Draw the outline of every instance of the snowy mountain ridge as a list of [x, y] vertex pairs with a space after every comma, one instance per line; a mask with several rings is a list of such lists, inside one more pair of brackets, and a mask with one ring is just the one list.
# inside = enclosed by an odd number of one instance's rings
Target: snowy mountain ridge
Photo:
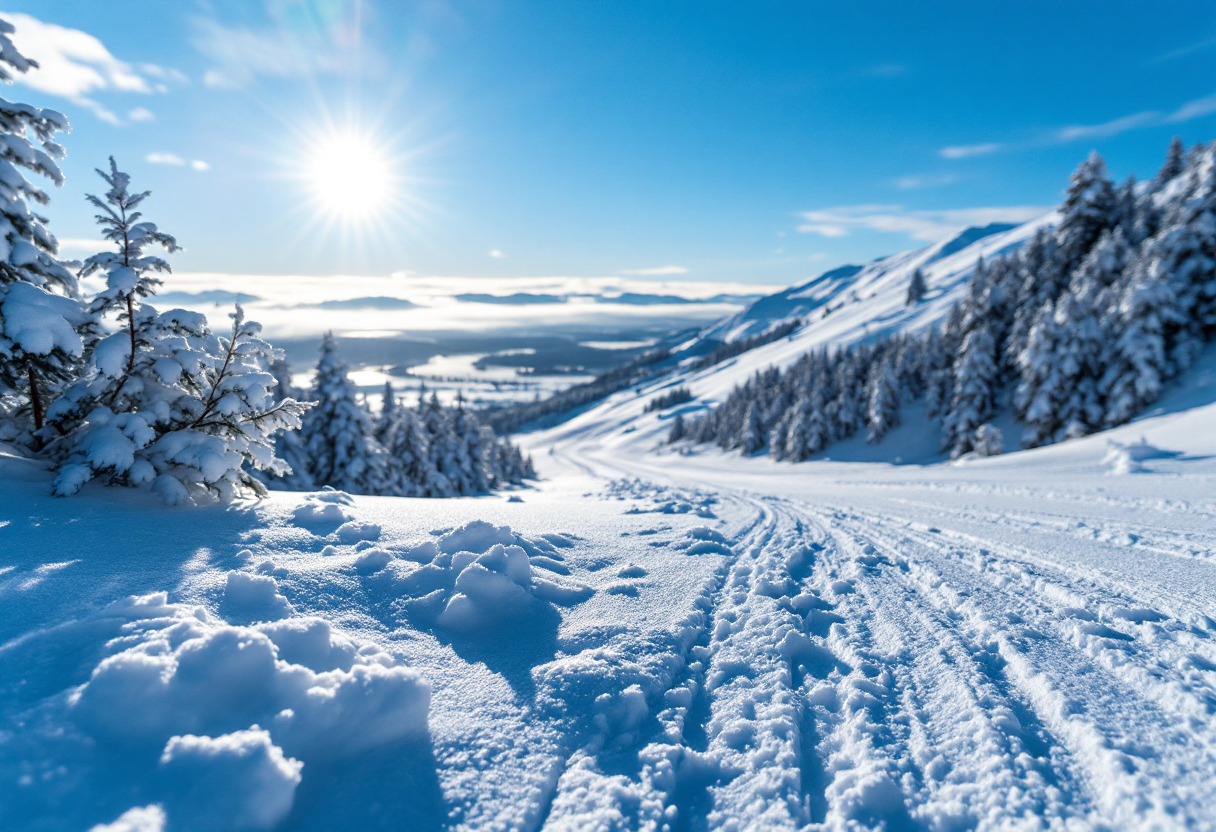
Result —
[[860, 300], [862, 295], [873, 297], [890, 286], [903, 290], [913, 269], [920, 267], [934, 288], [945, 291], [970, 274], [969, 268], [981, 257], [991, 257], [1013, 249], [1020, 245], [1040, 227], [1051, 224], [1057, 217], [1054, 211], [1019, 225], [993, 224], [983, 227], [970, 227], [947, 239], [932, 245], [883, 257], [865, 265], [844, 265], [825, 272], [808, 281], [757, 300], [745, 309], [705, 328], [698, 337], [729, 342], [758, 334], [793, 318], [822, 319], [829, 308], [833, 311]]

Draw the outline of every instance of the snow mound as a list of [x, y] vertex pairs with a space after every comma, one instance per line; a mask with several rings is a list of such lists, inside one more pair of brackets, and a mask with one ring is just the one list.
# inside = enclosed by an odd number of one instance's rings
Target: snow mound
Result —
[[569, 584], [533, 575], [533, 561], [525, 548], [538, 552], [535, 557], [548, 569], [562, 564], [539, 552], [554, 550], [547, 540], [530, 541], [514, 533], [511, 528], [477, 520], [445, 533], [431, 546], [424, 544], [410, 550], [406, 557], [412, 560], [422, 560], [426, 553], [434, 551], [429, 563], [411, 572], [404, 580], [403, 589], [415, 598], [409, 606], [413, 613], [432, 618], [439, 627], [457, 631], [480, 630], [507, 619], [523, 616], [536, 609], [536, 603], [575, 604], [591, 596], [594, 590], [584, 584]]
[[353, 520], [353, 516], [345, 507], [353, 506], [353, 500], [350, 495], [340, 491], [327, 490], [305, 496], [305, 502], [293, 510], [292, 517], [294, 524], [314, 532], [328, 533], [342, 526], [349, 521]]
[[1161, 459], [1170, 459], [1179, 456], [1179, 452], [1162, 449], [1150, 444], [1142, 437], [1138, 442], [1124, 443], [1108, 439], [1109, 450], [1102, 462], [1108, 467], [1108, 473], [1118, 475], [1149, 472], [1143, 463], [1150, 460]]
[[256, 574], [234, 570], [227, 573], [225, 592], [220, 610], [227, 618], [244, 622], [277, 620], [291, 614], [294, 610], [289, 601], [279, 593], [276, 579], [269, 574]]
[[268, 829], [283, 819], [291, 809], [296, 788], [300, 782], [303, 763], [285, 757], [281, 749], [272, 743], [269, 732], [255, 728], [213, 738], [191, 735], [171, 737], [160, 759], [161, 770], [169, 781], [178, 785], [167, 802], [171, 817], [189, 818], [192, 826], [213, 830]]
[[[104, 779], [113, 765], [160, 766], [161, 775], [140, 783], [138, 800], [164, 805], [172, 829], [187, 817], [205, 829], [269, 828], [287, 815], [303, 764], [341, 759], [427, 731], [431, 684], [371, 644], [358, 645], [335, 635], [327, 622], [314, 618], [287, 619], [251, 627], [234, 626], [215, 619], [202, 607], [168, 603], [164, 592], [114, 602], [97, 616], [122, 628], [87, 681], [62, 702], [66, 719], [80, 731], [81, 741], [103, 750], [87, 777]], [[240, 588], [273, 586], [273, 579], [229, 572]]]
[[475, 520], [441, 536], [437, 545], [440, 552], [451, 554], [458, 552], [485, 552], [495, 544], [509, 545], [516, 543], [515, 535], [508, 526], [496, 527], [486, 521]]

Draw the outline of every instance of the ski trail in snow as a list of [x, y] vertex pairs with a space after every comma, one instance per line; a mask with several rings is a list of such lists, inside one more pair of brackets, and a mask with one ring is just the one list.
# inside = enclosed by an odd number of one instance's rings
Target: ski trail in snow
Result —
[[[1064, 497], [1026, 487], [1006, 512], [983, 510], [984, 491], [1018, 490], [969, 482], [967, 500], [937, 500], [914, 485], [835, 492], [819, 487], [814, 500], [750, 493], [731, 487], [726, 473], [697, 480], [700, 488], [717, 486], [723, 499], [747, 500], [761, 513], [760, 529], [734, 546], [736, 554], [712, 602], [707, 643], [692, 652], [704, 667], [704, 686], [698, 695], [705, 732], [683, 731], [671, 789], [653, 794], [666, 807], [650, 828], [1001, 828], [1014, 825], [1054, 828], [1214, 828], [1211, 809], [1216, 797], [1216, 620], [1186, 583], [1207, 580], [1215, 541], [1205, 504], [1087, 492]], [[679, 484], [681, 474], [625, 457], [609, 461], [573, 450], [566, 459], [604, 475], [645, 475]]]

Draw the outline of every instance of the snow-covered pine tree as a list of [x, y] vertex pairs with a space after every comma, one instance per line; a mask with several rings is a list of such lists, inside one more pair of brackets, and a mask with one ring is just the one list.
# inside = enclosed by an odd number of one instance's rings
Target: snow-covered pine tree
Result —
[[674, 417], [668, 435], [668, 442], [673, 444], [684, 439], [686, 435], [686, 428], [684, 419], [682, 413], [677, 412]]
[[923, 273], [921, 269], [917, 266], [914, 270], [909, 281], [906, 297], [906, 305], [913, 305], [919, 302], [927, 291], [927, 287]]
[[1114, 223], [1117, 204], [1112, 184], [1108, 178], [1105, 164], [1100, 155], [1094, 150], [1072, 175], [1065, 200], [1060, 210], [1061, 218], [1055, 233], [1058, 244], [1056, 254], [1062, 274], [1066, 277], [1077, 267], [1104, 230], [1108, 229]]
[[464, 476], [464, 494], [485, 493], [491, 486], [488, 463], [490, 448], [483, 444], [483, 433], [479, 421], [474, 414], [464, 407], [463, 396], [458, 390], [456, 411], [452, 418], [452, 430], [459, 444], [460, 458]]
[[[463, 493], [460, 489], [460, 473], [455, 438], [452, 431], [450, 420], [438, 398], [437, 393], [433, 391], [424, 405], [420, 416], [420, 420], [426, 432], [428, 452], [428, 461], [435, 474], [433, 480], [434, 496], [455, 496]], [[451, 480], [454, 473], [457, 477], [456, 481]]]
[[803, 461], [812, 454], [807, 437], [811, 406], [810, 396], [804, 396], [793, 410], [789, 421], [784, 439], [784, 457], [794, 462]]
[[362, 494], [380, 494], [387, 486], [385, 453], [373, 436], [371, 417], [358, 401], [356, 388], [347, 376], [348, 366], [340, 360], [332, 333], [326, 333], [322, 340], [319, 359], [308, 398], [315, 406], [304, 416], [300, 439], [308, 459], [310, 477], [316, 486], [328, 485], [339, 490]]
[[1180, 137], [1174, 136], [1168, 148], [1166, 158], [1156, 177], [1156, 182], [1158, 186], [1166, 184], [1183, 171], [1185, 158], [1185, 148]]
[[276, 380], [266, 369], [275, 352], [260, 336], [260, 325], [247, 321], [238, 305], [229, 337], [213, 335], [204, 316], [178, 309], [161, 313], [143, 301], [161, 283], [153, 274], [170, 271], [167, 262], [143, 253], [150, 243], [175, 252], [176, 240], [143, 221], [135, 209], [149, 194], [129, 194], [129, 176], [119, 171], [111, 158], [110, 174], [98, 171], [110, 187], [104, 200], [90, 195], [89, 200], [103, 212], [96, 219], [117, 250], [97, 254], [87, 260], [82, 273], [105, 272], [108, 285], [89, 306], [96, 317], [117, 311], [122, 328], [97, 342], [81, 377], [67, 386], [48, 411], [48, 450], [60, 466], [54, 489], [59, 496], [75, 493], [88, 481], [102, 476], [112, 483], [135, 485], [147, 483], [169, 503], [181, 503], [204, 491], [226, 499], [242, 486], [261, 494], [266, 491], [249, 469], [279, 476], [288, 473], [288, 465], [274, 453], [276, 432], [298, 428], [306, 406], [291, 399], [275, 399]]
[[[298, 430], [284, 430], [276, 436], [275, 454], [284, 461], [291, 470], [282, 476], [271, 474], [264, 475], [267, 482], [277, 488], [298, 491], [311, 491], [316, 487], [311, 478], [307, 459]], [[277, 401], [289, 398], [299, 401], [306, 401], [306, 392], [293, 385], [291, 368], [285, 356], [281, 353], [277, 353], [269, 364], [269, 371], [276, 381], [272, 397]]]
[[1150, 256], [1160, 261], [1160, 268], [1172, 277], [1185, 327], [1171, 347], [1171, 357], [1179, 371], [1189, 365], [1201, 342], [1216, 335], [1216, 158], [1197, 171], [1197, 188], [1176, 210], [1167, 213], [1164, 228], [1151, 243]]
[[899, 415], [900, 399], [898, 381], [890, 360], [886, 357], [872, 364], [868, 385], [868, 422], [867, 441], [873, 443], [880, 441], [890, 429], [899, 424]]
[[56, 495], [71, 495], [93, 478], [104, 477], [111, 483], [134, 486], [148, 483], [169, 504], [185, 503], [203, 491], [227, 500], [241, 487], [263, 495], [266, 489], [248, 468], [281, 476], [289, 472], [286, 463], [275, 455], [275, 433], [297, 429], [307, 405], [289, 399], [274, 401], [275, 379], [264, 369], [274, 350], [259, 337], [260, 325], [246, 321], [239, 305], [232, 315], [233, 327], [227, 338], [214, 335], [201, 314], [177, 309], [162, 313], [145, 304], [133, 308], [136, 327], [135, 362], [130, 362], [127, 333], [121, 330], [98, 343], [90, 375], [68, 387], [48, 412], [48, 420], [65, 432], [49, 446], [60, 465], [54, 488]]
[[746, 456], [752, 454], [763, 448], [765, 443], [765, 434], [759, 406], [753, 399], [747, 406], [742, 433], [739, 441], [739, 445]]
[[[54, 134], [71, 130], [65, 117], [59, 113], [0, 98], [0, 289], [0, 406], [0, 413], [22, 410], [28, 405], [35, 430], [42, 429], [47, 399], [77, 372], [90, 338], [91, 319], [79, 302], [76, 278], [57, 258], [58, 243], [46, 227], [46, 220], [29, 209], [29, 203], [48, 204], [49, 196], [25, 176], [26, 171], [62, 186], [64, 177], [56, 161], [65, 155]], [[13, 83], [15, 73], [25, 73], [39, 64], [20, 55], [9, 38], [15, 27], [0, 19], [0, 82]]]
[[401, 409], [397, 401], [397, 397], [390, 381], [386, 381], [383, 389], [381, 409], [377, 418], [374, 433], [376, 440], [387, 449], [389, 448], [386, 438], [392, 429], [398, 414]]
[[1162, 271], [1160, 262], [1142, 256], [1128, 268], [1130, 279], [1126, 281], [1118, 306], [1117, 335], [1102, 384], [1106, 394], [1105, 426], [1113, 426], [1124, 423], [1159, 396], [1162, 386], [1172, 372], [1167, 353], [1167, 332], [1180, 328], [1183, 318], [1171, 279]]
[[1002, 432], [997, 428], [989, 423], [985, 423], [976, 429], [973, 451], [977, 456], [988, 457], [1002, 454], [1004, 449]]
[[1048, 302], [1041, 307], [1029, 331], [1026, 346], [1019, 357], [1020, 381], [1014, 395], [1015, 414], [1025, 424], [1021, 443], [1027, 447], [1035, 447], [1047, 443], [1057, 430], [1058, 424], [1056, 404], [1066, 393], [1060, 385], [1060, 375], [1056, 373], [1055, 355], [1061, 335], [1056, 324], [1054, 303]]
[[943, 421], [943, 449], [949, 449], [953, 459], [972, 450], [976, 429], [989, 418], [995, 407], [998, 378], [997, 345], [991, 329], [988, 276], [981, 261], [977, 266], [962, 307], [962, 329], [965, 334], [958, 356], [954, 363], [950, 409]]

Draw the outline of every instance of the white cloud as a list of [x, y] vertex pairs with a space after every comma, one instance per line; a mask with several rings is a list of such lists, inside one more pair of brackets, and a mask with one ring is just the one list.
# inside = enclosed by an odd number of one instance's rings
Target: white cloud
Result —
[[1001, 149], [1002, 145], [998, 143], [984, 143], [980, 144], [955, 146], [949, 146], [941, 148], [939, 153], [943, 158], [950, 159], [956, 159], [979, 155], [989, 154]]
[[805, 223], [797, 227], [799, 231], [829, 237], [843, 237], [857, 230], [904, 234], [916, 240], [935, 242], [945, 239], [970, 226], [981, 226], [996, 222], [1021, 223], [1044, 213], [1050, 209], [1037, 206], [1009, 206], [938, 210], [909, 210], [900, 205], [870, 205], [844, 206], [800, 213]]
[[488, 252], [488, 257], [495, 259], [500, 259], [505, 257], [505, 254], [501, 251], [497, 249], [493, 249]]
[[[97, 101], [92, 95], [101, 92], [118, 92], [146, 94], [167, 89], [164, 84], [152, 84], [145, 75], [152, 75], [147, 64], [138, 69], [115, 57], [98, 38], [86, 32], [44, 22], [30, 15], [4, 12], [3, 17], [17, 29], [12, 36], [13, 43], [22, 54], [38, 63], [39, 67], [16, 76], [16, 81], [34, 90], [63, 98], [94, 113], [98, 118], [112, 124], [121, 124], [122, 120], [112, 111]], [[175, 79], [174, 71], [155, 67], [160, 76]], [[142, 107], [134, 111], [148, 112]]]
[[98, 239], [78, 238], [57, 238], [60, 252], [85, 252], [92, 253], [104, 250], [110, 248], [113, 244], [103, 240]]
[[689, 268], [676, 265], [668, 265], [659, 267], [625, 270], [621, 273], [632, 275], [647, 276], [680, 275], [689, 273]]
[[210, 165], [206, 162], [202, 160], [191, 160], [190, 167], [196, 171], [202, 172], [210, 169]]
[[156, 152], [147, 154], [145, 161], [151, 164], [160, 165], [181, 166], [187, 164], [184, 159], [172, 153], [163, 153]]
[[300, 31], [277, 27], [254, 29], [242, 27], [228, 27], [210, 18], [199, 18], [194, 21], [194, 32], [191, 41], [196, 50], [215, 65], [204, 74], [203, 85], [213, 88], [233, 88], [245, 86], [260, 76], [286, 78], [344, 71], [355, 65], [343, 55], [342, 43], [361, 43], [361, 60], [367, 60], [369, 48], [350, 32]]
[[1180, 123], [1211, 114], [1216, 112], [1216, 95], [1210, 95], [1205, 97], [1188, 102], [1166, 117], [1165, 121], [1169, 123]]
[[155, 115], [149, 109], [142, 107], [138, 107], [130, 110], [127, 115], [128, 119], [133, 122], [148, 122], [155, 121]]
[[1157, 123], [1160, 119], [1160, 114], [1155, 111], [1144, 111], [1094, 125], [1079, 125], [1071, 126], [1061, 129], [1057, 135], [1060, 140], [1067, 142], [1080, 139], [1095, 138], [1106, 138], [1120, 134], [1129, 130]]
[[895, 180], [893, 184], [898, 188], [903, 190], [943, 186], [957, 181], [959, 176], [952, 174], [942, 174], [940, 175], [910, 175], [901, 177]]

